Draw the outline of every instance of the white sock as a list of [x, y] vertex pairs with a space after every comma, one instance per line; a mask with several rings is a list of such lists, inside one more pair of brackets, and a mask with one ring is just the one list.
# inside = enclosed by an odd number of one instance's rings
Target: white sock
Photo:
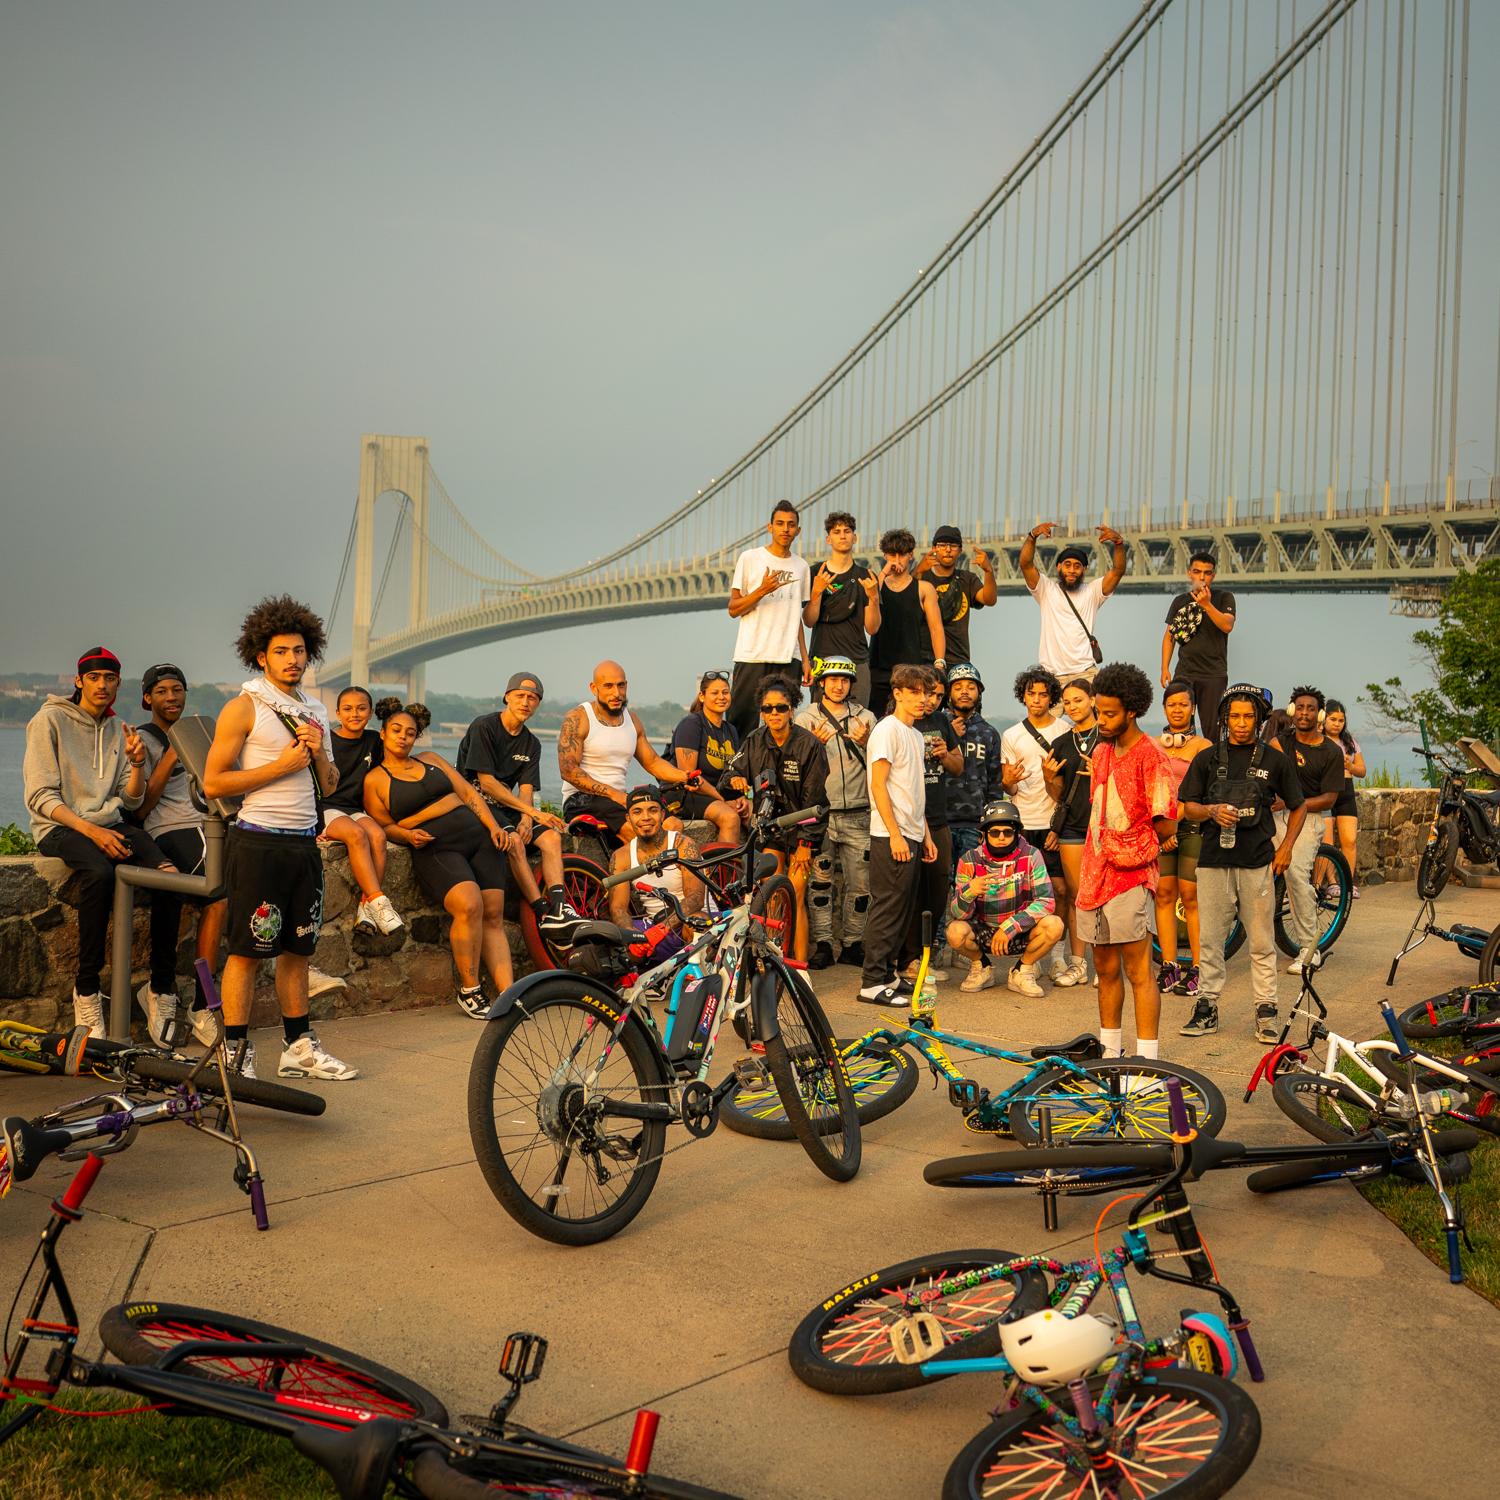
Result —
[[1138, 1037], [1137, 1044], [1137, 1055], [1143, 1058], [1155, 1060], [1159, 1058], [1159, 1038], [1146, 1039]]
[[1123, 1055], [1122, 1039], [1123, 1033], [1121, 1028], [1110, 1029], [1101, 1027], [1099, 1034], [1103, 1047], [1105, 1058], [1118, 1057]]

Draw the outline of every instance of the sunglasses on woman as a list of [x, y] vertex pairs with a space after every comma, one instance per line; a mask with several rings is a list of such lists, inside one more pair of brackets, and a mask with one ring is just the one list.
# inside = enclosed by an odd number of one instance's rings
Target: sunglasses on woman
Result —
[[724, 682], [727, 686], [730, 682], [730, 678], [727, 672], [719, 669], [713, 669], [704, 673], [700, 678], [699, 691], [703, 691], [709, 685], [714, 682]]
[[791, 705], [786, 702], [766, 702], [761, 705], [761, 713], [766, 714], [791, 713]]

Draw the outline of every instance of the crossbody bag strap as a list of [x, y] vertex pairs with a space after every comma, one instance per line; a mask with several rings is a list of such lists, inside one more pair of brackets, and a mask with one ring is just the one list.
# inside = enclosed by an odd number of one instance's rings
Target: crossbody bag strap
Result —
[[1058, 588], [1070, 610], [1074, 615], [1090, 644], [1092, 650], [1097, 654], [1100, 650], [1097, 639], [1082, 618], [1071, 598], [1069, 591], [1059, 584]]

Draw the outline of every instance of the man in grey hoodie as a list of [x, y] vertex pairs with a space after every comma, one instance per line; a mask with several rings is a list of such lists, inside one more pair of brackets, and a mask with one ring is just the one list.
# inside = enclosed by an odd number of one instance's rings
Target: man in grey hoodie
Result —
[[[33, 835], [41, 854], [62, 860], [80, 875], [78, 907], [79, 938], [73, 997], [75, 1025], [86, 1026], [96, 1039], [105, 1035], [103, 1007], [99, 991], [117, 864], [130, 863], [165, 869], [174, 868], [151, 837], [122, 816], [140, 806], [146, 790], [146, 749], [139, 735], [115, 715], [113, 705], [120, 686], [120, 659], [100, 645], [79, 658], [72, 696], [51, 695], [28, 724], [23, 776]], [[153, 1042], [165, 1046], [176, 1012], [175, 997], [154, 998], [146, 1017]], [[175, 968], [175, 936], [171, 954], [152, 954], [153, 969], [163, 973]]]

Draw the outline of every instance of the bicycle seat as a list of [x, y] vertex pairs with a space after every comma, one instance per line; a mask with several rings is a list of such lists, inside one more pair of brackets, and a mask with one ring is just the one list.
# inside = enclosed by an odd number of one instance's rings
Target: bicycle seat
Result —
[[1034, 1058], [1041, 1059], [1053, 1056], [1065, 1057], [1075, 1061], [1086, 1061], [1103, 1057], [1102, 1043], [1095, 1034], [1084, 1033], [1065, 1043], [1052, 1045], [1039, 1045], [1031, 1048], [1028, 1054]]
[[1492, 807], [1500, 807], [1500, 789], [1494, 790], [1482, 790], [1466, 789], [1466, 795], [1485, 803]]
[[550, 936], [558, 936], [561, 927], [571, 928], [567, 941], [572, 947], [582, 943], [597, 942], [622, 947], [639, 940], [640, 933], [607, 921], [586, 918], [578, 919], [545, 928]]
[[408, 1433], [408, 1425], [390, 1418], [376, 1418], [346, 1431], [305, 1423], [298, 1423], [290, 1435], [293, 1445], [305, 1456], [329, 1474], [340, 1496], [374, 1500], [386, 1493], [392, 1462], [401, 1443]]
[[64, 1150], [72, 1143], [68, 1131], [61, 1129], [44, 1129], [19, 1116], [6, 1118], [0, 1125], [0, 1137], [3, 1141], [13, 1182], [27, 1181], [47, 1157]]

